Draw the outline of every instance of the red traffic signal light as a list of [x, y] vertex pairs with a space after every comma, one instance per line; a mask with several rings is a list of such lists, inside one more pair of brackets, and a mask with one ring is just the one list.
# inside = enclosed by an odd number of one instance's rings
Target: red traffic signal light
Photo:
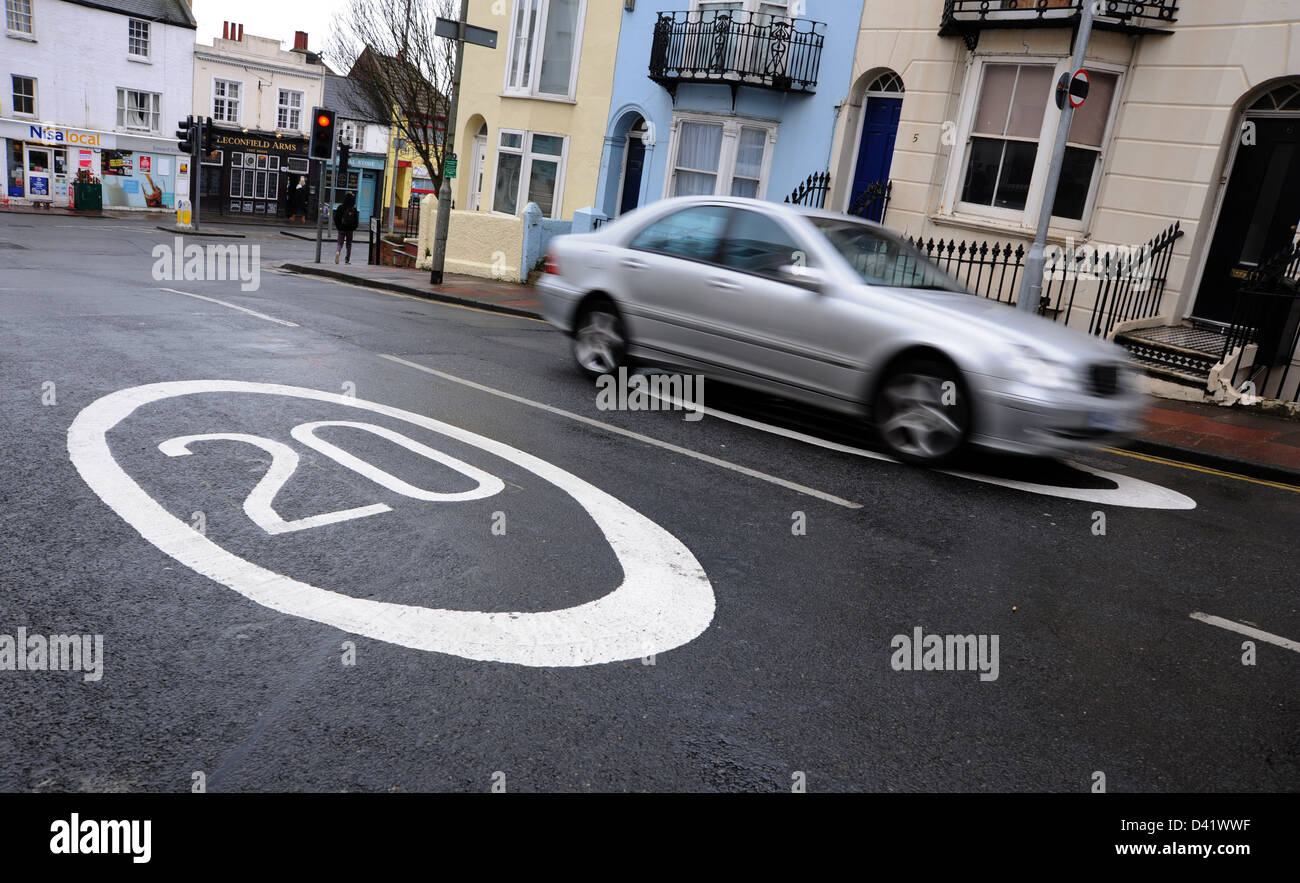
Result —
[[313, 111], [312, 118], [313, 122], [311, 136], [309, 144], [309, 157], [314, 159], [327, 160], [331, 158], [333, 152], [335, 112], [326, 108], [316, 107]]

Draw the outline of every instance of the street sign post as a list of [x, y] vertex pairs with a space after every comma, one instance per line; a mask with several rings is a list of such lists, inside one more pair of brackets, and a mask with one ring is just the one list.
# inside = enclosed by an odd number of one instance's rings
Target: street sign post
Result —
[[458, 166], [458, 158], [454, 155], [445, 160], [444, 165], [444, 177], [452, 179], [457, 178]]
[[[497, 43], [496, 31], [471, 26], [467, 23], [469, 0], [462, 0], [458, 20], [454, 22], [440, 18], [435, 27], [435, 34], [456, 40], [456, 57], [453, 77], [452, 100], [448, 121], [444, 156], [454, 157], [453, 149], [460, 94], [465, 45], [467, 41], [494, 49]], [[441, 285], [443, 281], [451, 206], [451, 178], [444, 171], [438, 195], [438, 201], [431, 271], [431, 285]], [[454, 33], [450, 32], [444, 21], [455, 27]]]
[[[1083, 1], [1080, 5], [1080, 18], [1074, 53], [1070, 69], [1076, 72], [1071, 78], [1067, 104], [1058, 88], [1057, 96], [1058, 106], [1062, 107], [1058, 122], [1056, 138], [1043, 197], [1038, 216], [1036, 236], [1027, 256], [1016, 308], [1023, 311], [1037, 312], [1041, 298], [1047, 237], [1067, 148], [1067, 142], [1075, 110], [1087, 97], [1088, 76], [1083, 69], [1098, 4]], [[1077, 87], [1083, 94], [1076, 94]]]

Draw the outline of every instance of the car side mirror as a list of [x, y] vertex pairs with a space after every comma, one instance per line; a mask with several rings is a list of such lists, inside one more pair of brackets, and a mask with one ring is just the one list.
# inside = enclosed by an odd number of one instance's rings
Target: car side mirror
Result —
[[813, 292], [820, 293], [829, 285], [829, 278], [824, 270], [806, 265], [793, 264], [781, 266], [778, 271], [781, 281]]

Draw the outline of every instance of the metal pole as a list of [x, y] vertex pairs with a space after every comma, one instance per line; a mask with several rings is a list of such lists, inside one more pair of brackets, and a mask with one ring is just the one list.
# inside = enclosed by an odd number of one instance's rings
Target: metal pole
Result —
[[322, 226], [324, 219], [323, 213], [320, 209], [320, 204], [324, 194], [324, 170], [325, 164], [323, 160], [317, 160], [318, 164], [318, 192], [316, 197], [318, 205], [318, 215], [316, 229], [316, 246], [315, 263], [321, 263], [322, 245]]
[[395, 205], [397, 190], [398, 166], [400, 151], [405, 148], [405, 140], [398, 135], [394, 135], [393, 161], [389, 170], [390, 184], [390, 195], [388, 205], [388, 217], [387, 221], [388, 231], [392, 235], [395, 231]]
[[[452, 195], [450, 181], [446, 174], [446, 159], [453, 155], [463, 60], [465, 40], [465, 30], [468, 16], [469, 0], [462, 0], [458, 24], [458, 36], [452, 88], [452, 101], [447, 122], [446, 140], [443, 155], [442, 180], [439, 191], [431, 276], [431, 284], [440, 286], [443, 282]], [[435, 131], [437, 123], [434, 119]]]
[[[1066, 96], [1065, 106], [1061, 111], [1042, 205], [1039, 212], [1036, 236], [1027, 258], [1017, 305], [1020, 310], [1035, 312], [1039, 306], [1045, 262], [1045, 250], [1051, 217], [1059, 185], [1069, 132], [1075, 109]], [[1071, 78], [1084, 64], [1093, 25], [1096, 4], [1088, 0], [1083, 0], [1078, 34], [1069, 74]]]
[[[332, 211], [334, 186], [337, 182], [337, 172], [334, 173], [330, 193], [331, 200], [329, 204], [318, 208], [318, 213], [316, 239], [316, 252], [315, 263], [321, 263], [322, 245], [322, 229], [324, 225], [326, 213]], [[319, 160], [319, 185], [317, 197], [318, 207], [325, 194], [325, 182], [326, 160]], [[337, 147], [337, 141], [336, 132], [331, 131], [331, 158], [328, 162], [337, 169], [335, 154]], [[332, 128], [337, 129], [337, 124]]]
[[192, 147], [191, 163], [192, 199], [192, 227], [194, 232], [198, 232], [200, 228], [200, 206], [202, 191], [201, 174], [204, 138], [206, 137], [206, 128], [203, 117], [198, 119], [198, 127], [196, 143]]

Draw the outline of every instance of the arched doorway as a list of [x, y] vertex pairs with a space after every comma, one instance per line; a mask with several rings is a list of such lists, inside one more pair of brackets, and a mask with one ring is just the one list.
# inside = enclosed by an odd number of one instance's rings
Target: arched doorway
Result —
[[848, 211], [879, 222], [883, 216], [885, 202], [881, 195], [889, 180], [896, 138], [900, 120], [904, 89], [903, 81], [895, 71], [885, 70], [875, 77], [865, 89], [861, 131], [854, 168], [853, 181], [849, 192]]
[[1300, 78], [1293, 78], [1270, 88], [1248, 105], [1240, 120], [1232, 166], [1192, 313], [1195, 318], [1217, 323], [1230, 323], [1240, 285], [1258, 266], [1293, 243], [1300, 223]]
[[623, 168], [621, 176], [617, 214], [621, 215], [636, 209], [640, 203], [644, 167], [646, 152], [646, 139], [648, 127], [644, 119], [638, 114], [629, 127], [623, 153]]

